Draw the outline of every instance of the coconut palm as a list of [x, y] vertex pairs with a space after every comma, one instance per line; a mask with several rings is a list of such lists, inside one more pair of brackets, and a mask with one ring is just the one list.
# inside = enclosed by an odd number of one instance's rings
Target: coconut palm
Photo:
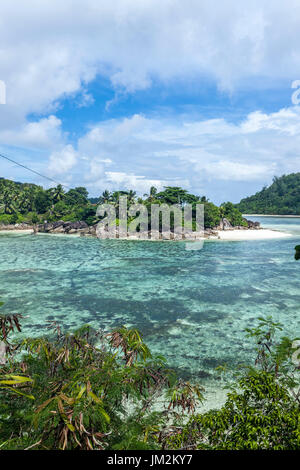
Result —
[[63, 187], [61, 184], [58, 184], [57, 187], [53, 188], [51, 188], [51, 192], [53, 203], [54, 204], [62, 200], [65, 194]]
[[145, 193], [144, 196], [144, 197], [148, 197], [146, 198], [151, 201], [154, 200], [157, 193], [157, 188], [153, 186], [150, 189], [149, 194]]
[[18, 199], [19, 207], [19, 208], [22, 213], [31, 212], [33, 211], [34, 205], [35, 194], [36, 194], [33, 188], [31, 187], [26, 187], [20, 192], [19, 201]]
[[102, 194], [99, 199], [99, 203], [104, 204], [102, 203], [106, 204], [110, 202], [112, 197], [112, 196], [109, 190], [106, 189]]
[[129, 190], [127, 195], [128, 197], [128, 203], [132, 204], [135, 203], [136, 191], [130, 190]]
[[7, 214], [12, 214], [16, 212], [18, 208], [19, 204], [19, 194], [16, 190], [15, 185], [9, 182], [5, 187], [2, 193], [1, 207], [4, 213]]

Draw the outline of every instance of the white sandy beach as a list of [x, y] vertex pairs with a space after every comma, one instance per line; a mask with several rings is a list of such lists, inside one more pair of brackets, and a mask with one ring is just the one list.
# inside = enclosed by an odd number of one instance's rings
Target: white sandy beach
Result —
[[256, 240], [271, 239], [282, 238], [291, 236], [291, 234], [275, 230], [267, 229], [253, 229], [249, 230], [232, 230], [218, 231], [218, 239], [223, 240], [229, 241], [252, 240]]
[[[218, 231], [218, 236], [214, 236], [210, 237], [211, 240], [234, 241], [244, 241], [270, 239], [283, 238], [291, 236], [290, 233], [267, 229], [235, 230], [230, 230]], [[13, 230], [0, 230], [0, 235], [4, 234], [25, 235], [33, 233], [33, 229], [17, 229]], [[80, 236], [80, 234], [51, 233], [47, 235], [56, 236], [61, 236], [63, 237], [72, 235], [73, 236]], [[42, 233], [38, 233], [38, 235], [43, 235]], [[151, 241], [159, 241], [157, 240], [148, 240]], [[200, 240], [205, 240], [204, 238]]]
[[0, 230], [0, 234], [10, 234], [8, 233], [15, 234], [24, 235], [33, 233], [33, 230], [31, 229], [15, 229], [10, 230]]

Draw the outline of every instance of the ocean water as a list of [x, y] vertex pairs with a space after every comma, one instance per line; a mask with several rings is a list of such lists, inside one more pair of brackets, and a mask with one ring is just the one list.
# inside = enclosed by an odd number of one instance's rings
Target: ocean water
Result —
[[267, 218], [255, 217], [263, 226], [291, 232], [292, 236], [281, 239], [245, 241], [206, 241], [202, 250], [196, 251], [185, 250], [185, 242], [165, 242], [110, 240], [102, 240], [69, 236], [0, 234], [1, 261], [0, 268], [0, 300], [5, 302], [1, 312], [16, 312], [29, 316], [23, 320], [23, 334], [39, 335], [45, 332], [46, 321], [57, 320], [66, 330], [71, 330], [85, 323], [108, 330], [121, 325], [136, 327], [143, 333], [145, 340], [154, 352], [165, 356], [168, 362], [182, 377], [197, 380], [209, 387], [214, 387], [218, 380], [216, 366], [225, 364], [232, 369], [254, 360], [253, 344], [245, 337], [244, 329], [256, 325], [259, 316], [270, 315], [284, 324], [285, 333], [294, 336], [300, 333], [300, 262], [294, 261], [294, 246], [300, 242], [300, 219]]

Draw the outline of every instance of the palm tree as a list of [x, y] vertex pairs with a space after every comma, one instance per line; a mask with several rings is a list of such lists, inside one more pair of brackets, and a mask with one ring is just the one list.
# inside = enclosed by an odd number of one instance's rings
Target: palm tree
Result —
[[120, 190], [118, 191], [114, 191], [111, 196], [111, 200], [117, 207], [119, 204], [119, 200], [120, 196], [128, 196], [128, 192], [126, 191]]
[[137, 191], [129, 190], [127, 196], [128, 194], [128, 203], [130, 204], [135, 202], [136, 192]]
[[21, 193], [20, 192], [19, 203], [20, 211], [23, 213], [34, 211], [33, 210], [35, 196], [35, 192], [33, 188], [29, 187], [25, 187]]
[[53, 204], [55, 204], [61, 200], [62, 200], [65, 194], [63, 187], [61, 184], [58, 184], [57, 187], [51, 189], [51, 193], [53, 201]]
[[147, 193], [143, 195], [145, 196], [143, 197], [148, 197], [146, 198], [150, 201], [154, 200], [157, 193], [157, 188], [153, 186], [150, 188], [149, 195]]
[[102, 194], [99, 199], [99, 203], [103, 204], [104, 203], [109, 203], [111, 201], [112, 197], [111, 193], [107, 190], [104, 190]]
[[2, 209], [3, 209], [5, 214], [12, 214], [16, 212], [19, 205], [19, 194], [16, 190], [15, 185], [10, 182], [6, 184], [5, 188], [2, 194], [2, 205], [1, 203]]

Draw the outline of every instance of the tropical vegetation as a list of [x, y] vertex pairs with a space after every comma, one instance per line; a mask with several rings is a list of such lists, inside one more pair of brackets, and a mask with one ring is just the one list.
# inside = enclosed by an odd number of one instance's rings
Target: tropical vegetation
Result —
[[243, 214], [257, 214], [290, 215], [300, 215], [300, 173], [293, 173], [288, 175], [284, 175], [280, 177], [274, 177], [272, 183], [269, 187], [265, 186], [262, 190], [251, 196], [244, 198], [236, 206]]
[[[205, 391], [200, 384], [193, 384], [176, 378], [175, 374], [169, 370], [163, 357], [152, 355], [138, 331], [128, 329], [122, 326], [109, 333], [86, 326], [73, 333], [64, 333], [56, 323], [49, 325], [49, 333], [37, 338], [27, 338], [17, 341], [15, 331], [20, 331], [22, 318], [18, 315], [0, 316], [0, 338], [6, 349], [0, 370], [0, 449], [74, 450], [201, 449], [243, 449], [294, 450], [300, 448], [300, 396], [299, 367], [300, 355], [292, 340], [286, 337], [278, 338], [282, 326], [269, 318], [260, 318], [257, 326], [248, 329], [246, 333], [255, 341], [257, 357], [254, 365], [242, 368], [236, 382], [230, 383], [226, 404], [220, 408], [199, 414], [199, 405], [205, 398]], [[163, 398], [163, 403], [160, 408], [154, 405]], [[218, 369], [224, 371], [224, 365]]]
[[219, 207], [212, 203], [204, 196], [197, 196], [180, 187], [165, 187], [163, 191], [158, 191], [155, 187], [151, 187], [149, 193], [140, 198], [134, 190], [120, 190], [111, 192], [106, 190], [97, 198], [89, 198], [87, 188], [79, 187], [67, 190], [61, 185], [48, 189], [44, 189], [40, 186], [27, 183], [18, 183], [2, 178], [0, 182], [0, 224], [14, 224], [23, 222], [33, 224], [60, 220], [74, 222], [79, 220], [84, 221], [89, 225], [95, 224], [98, 220], [96, 213], [98, 203], [113, 203], [118, 210], [119, 196], [127, 196], [128, 206], [137, 203], [145, 205], [151, 218], [151, 204], [179, 204], [182, 208], [186, 204], [192, 204], [195, 209], [195, 204], [204, 204], [204, 224], [206, 228], [212, 228], [218, 226], [222, 218], [226, 217], [232, 225], [247, 225], [241, 213], [232, 203], [226, 202]]

